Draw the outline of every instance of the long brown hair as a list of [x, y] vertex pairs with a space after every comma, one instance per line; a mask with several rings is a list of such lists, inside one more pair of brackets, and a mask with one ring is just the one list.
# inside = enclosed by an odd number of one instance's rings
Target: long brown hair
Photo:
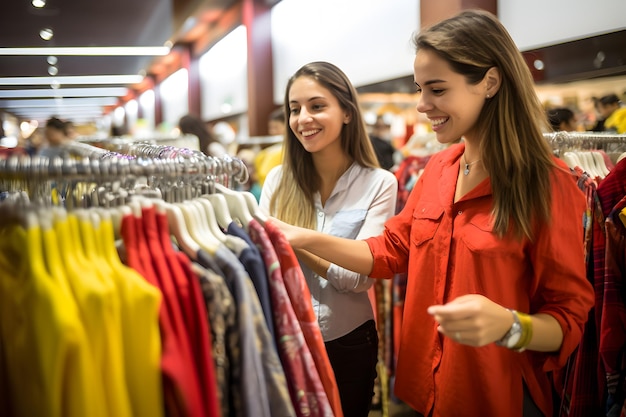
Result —
[[494, 97], [487, 99], [478, 119], [476, 128], [481, 141], [479, 147], [480, 157], [490, 177], [493, 197], [494, 232], [503, 237], [510, 229], [519, 237], [524, 235], [532, 239], [533, 222], [537, 220], [550, 221], [550, 172], [554, 165], [550, 148], [542, 133], [547, 130], [547, 118], [535, 91], [532, 75], [517, 47], [507, 31], [494, 15], [482, 10], [468, 10], [436, 24], [414, 37], [415, 50], [426, 49], [432, 51], [449, 63], [453, 71], [465, 76], [468, 83], [478, 84], [490, 68], [496, 67], [501, 75], [501, 85]]
[[[270, 201], [270, 213], [274, 216], [291, 224], [314, 229], [316, 226], [314, 200], [314, 195], [320, 188], [320, 179], [315, 169], [311, 154], [305, 150], [291, 129], [287, 126], [283, 145], [284, 149], [282, 164], [282, 177]], [[330, 91], [337, 99], [341, 107], [351, 116], [349, 122], [343, 125], [341, 133], [341, 144], [342, 150], [348, 158], [365, 167], [379, 167], [378, 161], [370, 141], [362, 115], [356, 90], [344, 72], [336, 66], [327, 62], [311, 62], [301, 67], [289, 80], [286, 87], [284, 103], [285, 112], [288, 120], [290, 115], [289, 100], [289, 92], [294, 81], [301, 77], [311, 78]]]

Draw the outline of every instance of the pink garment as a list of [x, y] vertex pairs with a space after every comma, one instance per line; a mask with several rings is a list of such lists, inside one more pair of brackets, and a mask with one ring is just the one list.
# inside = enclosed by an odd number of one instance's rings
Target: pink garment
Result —
[[[305, 339], [307, 334], [311, 333], [310, 327], [305, 321], [302, 328], [295, 310], [297, 306], [290, 299], [286, 285], [288, 281], [296, 282], [298, 278], [294, 266], [293, 261], [282, 247], [275, 247], [264, 229], [255, 219], [248, 224], [250, 237], [260, 248], [268, 272], [277, 347], [285, 371], [292, 400], [297, 416], [334, 416], [342, 415], [339, 402], [339, 414], [334, 414], [319, 373], [315, 359], [320, 353], [315, 351], [321, 349], [315, 345], [311, 350]], [[300, 295], [305, 300], [296, 303], [310, 303], [310, 294], [305, 284], [304, 289], [305, 293]], [[325, 348], [322, 341], [321, 350], [326, 354]], [[295, 266], [301, 271], [296, 259]], [[319, 338], [321, 342], [321, 334], [318, 327]], [[312, 317], [316, 326], [316, 317]], [[295, 255], [291, 249], [294, 259]]]

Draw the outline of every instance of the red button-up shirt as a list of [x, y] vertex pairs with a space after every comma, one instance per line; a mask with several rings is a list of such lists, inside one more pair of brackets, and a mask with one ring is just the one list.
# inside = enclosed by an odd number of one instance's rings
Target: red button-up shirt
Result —
[[[559, 167], [551, 174], [551, 222], [534, 227], [534, 242], [509, 235], [500, 239], [492, 231], [492, 197], [490, 179], [485, 180], [456, 203], [454, 197], [460, 158], [465, 146], [460, 143], [432, 157], [401, 213], [387, 222], [384, 235], [366, 240], [375, 259], [371, 277], [390, 277], [395, 273], [408, 272], [407, 292], [398, 358], [395, 391], [397, 396], [422, 414], [445, 417], [456, 416], [522, 416], [523, 380], [527, 385], [532, 398], [545, 415], [552, 415], [551, 385], [546, 372], [563, 366], [581, 338], [582, 328], [593, 302], [593, 290], [585, 275], [582, 220], [585, 209], [585, 199], [566, 165], [555, 159]], [[557, 353], [526, 352], [520, 353], [492, 344], [477, 348], [460, 344], [437, 333], [437, 324], [427, 312], [429, 305], [446, 303], [462, 295], [481, 294], [506, 307], [533, 314], [542, 313], [550, 314], [558, 321], [564, 332], [562, 347]]]

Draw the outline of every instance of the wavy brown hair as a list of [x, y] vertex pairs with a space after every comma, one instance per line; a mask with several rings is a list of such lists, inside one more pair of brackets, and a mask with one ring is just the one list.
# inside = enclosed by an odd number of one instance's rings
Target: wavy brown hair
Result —
[[519, 237], [524, 236], [532, 239], [533, 221], [550, 221], [550, 171], [555, 166], [550, 148], [543, 135], [548, 125], [544, 110], [535, 92], [533, 79], [521, 53], [505, 28], [493, 14], [481, 10], [466, 10], [453, 17], [435, 24], [414, 37], [415, 50], [426, 49], [432, 51], [447, 62], [455, 72], [464, 76], [469, 84], [478, 84], [492, 66], [500, 70], [501, 86], [493, 98], [487, 99], [478, 118], [476, 128], [481, 141], [479, 146], [480, 158], [490, 176], [493, 198], [494, 232], [502, 237], [511, 230]]
[[350, 115], [350, 121], [343, 125], [340, 138], [342, 150], [349, 159], [365, 167], [380, 167], [368, 135], [361, 111], [356, 90], [344, 72], [336, 66], [327, 62], [311, 62], [298, 69], [288, 82], [286, 87], [284, 103], [287, 127], [283, 144], [282, 177], [270, 201], [270, 213], [279, 219], [291, 224], [312, 229], [316, 228], [314, 197], [320, 186], [320, 179], [315, 169], [311, 154], [305, 150], [289, 126], [289, 92], [294, 81], [301, 77], [311, 78], [330, 91], [337, 99], [342, 109]]

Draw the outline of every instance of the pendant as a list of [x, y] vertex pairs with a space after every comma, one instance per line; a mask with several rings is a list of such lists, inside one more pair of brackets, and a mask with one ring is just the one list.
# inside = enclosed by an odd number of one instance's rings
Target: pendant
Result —
[[469, 164], [465, 164], [465, 168], [463, 172], [466, 177], [470, 172], [469, 165]]

